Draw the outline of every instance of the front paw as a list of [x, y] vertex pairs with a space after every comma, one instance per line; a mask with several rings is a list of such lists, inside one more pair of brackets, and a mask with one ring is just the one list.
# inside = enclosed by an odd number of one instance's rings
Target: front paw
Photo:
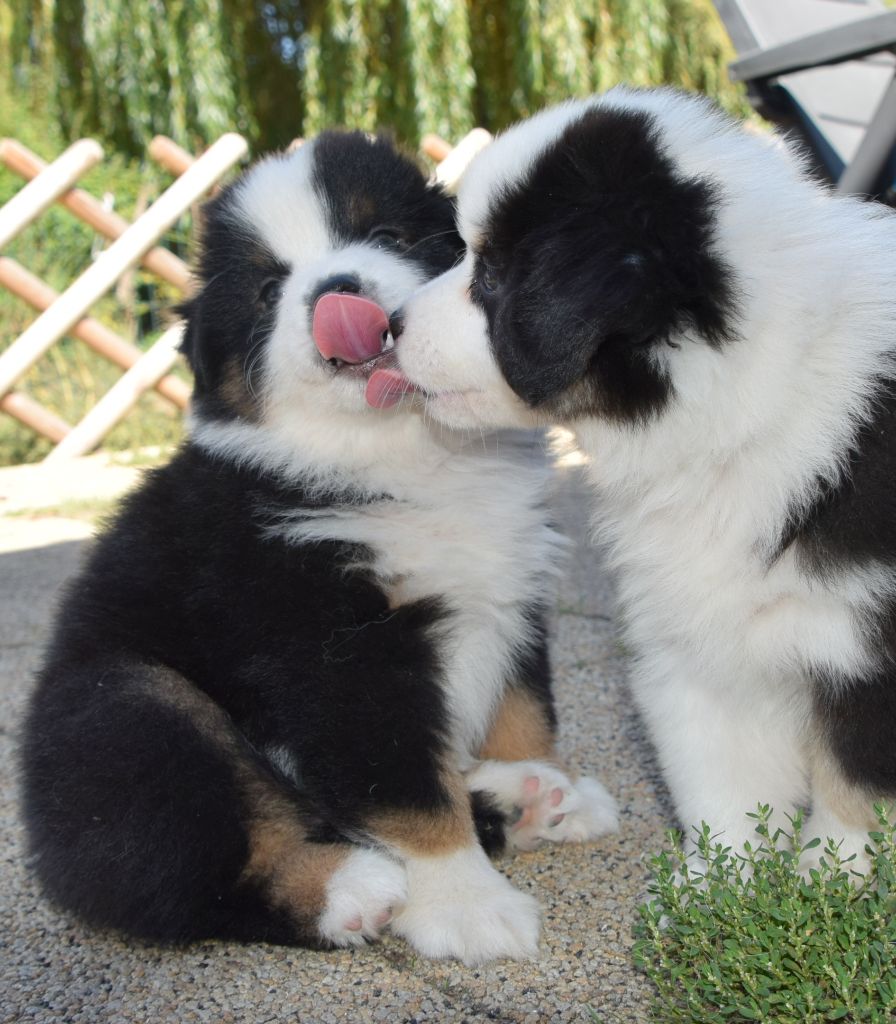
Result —
[[468, 787], [475, 791], [484, 791], [494, 798], [508, 819], [507, 840], [513, 847], [523, 850], [534, 849], [546, 842], [584, 842], [618, 829], [618, 815], [615, 801], [599, 782], [586, 777], [572, 780], [555, 766], [543, 762], [529, 761], [512, 762], [484, 761], [467, 776]]
[[408, 902], [393, 922], [393, 933], [403, 936], [419, 953], [432, 958], [455, 958], [470, 966], [501, 958], [522, 959], [537, 954], [540, 928], [540, 912], [536, 900], [518, 890], [492, 866], [481, 849], [477, 845], [443, 856], [409, 858], [407, 863], [408, 881]]

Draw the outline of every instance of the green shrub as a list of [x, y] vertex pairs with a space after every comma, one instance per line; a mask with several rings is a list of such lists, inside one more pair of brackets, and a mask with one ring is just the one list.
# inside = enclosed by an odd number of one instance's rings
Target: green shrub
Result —
[[641, 907], [634, 958], [656, 986], [655, 1021], [659, 1024], [734, 1024], [758, 1020], [769, 1024], [814, 1024], [829, 1021], [880, 1024], [896, 1019], [896, 829], [878, 807], [880, 830], [869, 835], [870, 872], [863, 876], [851, 870], [830, 841], [807, 878], [798, 870], [801, 854], [820, 845], [817, 839], [802, 845], [800, 814], [792, 820], [792, 833], [769, 829], [770, 809], [766, 805], [754, 815], [759, 842], [738, 855], [716, 841], [707, 825], [695, 833], [700, 861], [685, 853], [680, 836], [670, 832], [671, 849], [652, 859], [652, 901]]
[[553, 101], [604, 89], [622, 80], [637, 85], [672, 83], [714, 95], [728, 110], [747, 112], [743, 87], [731, 84], [724, 67], [734, 54], [711, 0], [478, 0], [474, 3], [445, 0], [270, 0], [246, 4], [233, 0], [81, 0], [0, 0], [0, 76], [8, 66], [16, 82], [46, 81], [50, 107], [68, 135], [93, 134], [138, 157], [153, 134], [163, 132], [190, 149], [230, 126], [248, 136], [255, 152], [283, 146], [296, 136], [340, 124], [367, 130], [388, 127], [413, 148], [427, 130], [455, 139], [477, 124], [495, 131]]

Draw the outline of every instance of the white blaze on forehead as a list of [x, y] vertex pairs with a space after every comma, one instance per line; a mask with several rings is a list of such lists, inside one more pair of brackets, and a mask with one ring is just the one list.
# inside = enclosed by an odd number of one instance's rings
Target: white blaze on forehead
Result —
[[291, 265], [306, 264], [331, 248], [324, 209], [315, 191], [313, 181], [315, 144], [309, 141], [294, 152], [272, 156], [253, 167], [237, 185], [237, 208], [245, 220], [278, 258]]
[[468, 245], [475, 248], [484, 242], [483, 233], [494, 201], [499, 200], [504, 189], [511, 187], [525, 177], [530, 168], [570, 122], [581, 116], [588, 108], [595, 105], [594, 99], [586, 100], [572, 100], [546, 110], [512, 127], [500, 135], [474, 158], [461, 181], [458, 193], [458, 220], [460, 233]]

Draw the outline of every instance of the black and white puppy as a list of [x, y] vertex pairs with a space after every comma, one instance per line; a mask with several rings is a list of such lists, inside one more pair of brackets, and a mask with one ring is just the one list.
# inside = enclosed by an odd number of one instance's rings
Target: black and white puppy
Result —
[[[526, 453], [432, 429], [390, 390], [384, 316], [425, 280], [453, 266], [461, 251], [452, 202], [388, 142], [358, 133], [326, 133], [293, 153], [266, 159], [207, 205], [197, 294], [186, 306], [185, 350], [196, 377], [191, 437], [169, 465], [150, 474], [98, 541], [60, 610], [55, 635], [31, 703], [23, 742], [24, 808], [35, 871], [53, 899], [92, 923], [161, 942], [216, 937], [321, 945], [356, 945], [377, 937], [388, 922], [421, 953], [473, 961], [530, 954], [537, 948], [538, 906], [492, 867], [476, 837], [474, 809], [489, 845], [584, 840], [614, 825], [613, 801], [591, 780], [572, 782], [552, 763], [554, 725], [543, 617], [561, 541], [544, 519], [541, 468]], [[394, 408], [377, 414], [364, 402], [375, 369], [377, 404]]]
[[885, 209], [833, 194], [810, 180], [782, 144], [745, 133], [705, 101], [673, 92], [617, 90], [599, 98], [559, 105], [509, 130], [473, 161], [459, 190], [459, 227], [468, 249], [462, 263], [415, 294], [393, 321], [405, 387], [424, 391], [427, 414], [451, 427], [559, 422], [573, 429], [586, 456], [599, 503], [595, 522], [616, 572], [625, 634], [635, 653], [633, 683], [684, 824], [706, 821], [737, 843], [752, 833], [745, 813], [769, 802], [780, 816], [810, 805], [813, 834], [842, 840], [861, 857], [875, 801], [896, 798], [896, 218]]

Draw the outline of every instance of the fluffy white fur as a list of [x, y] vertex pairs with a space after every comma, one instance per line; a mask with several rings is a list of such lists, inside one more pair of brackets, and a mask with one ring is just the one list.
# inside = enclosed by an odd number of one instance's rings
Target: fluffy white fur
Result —
[[807, 180], [798, 161], [776, 141], [741, 132], [705, 102], [662, 91], [635, 93], [618, 88], [599, 99], [571, 103], [541, 114], [507, 132], [472, 163], [459, 192], [459, 224], [469, 248], [465, 263], [423, 287], [404, 307], [405, 328], [396, 348], [403, 371], [426, 392], [427, 414], [453, 427], [533, 424], [540, 420], [506, 385], [490, 350], [485, 316], [468, 298], [474, 248], [481, 243], [490, 202], [518, 178], [559, 131], [592, 104], [648, 112], [657, 120], [662, 147], [683, 175], [709, 178], [723, 190], [717, 213], [717, 248], [734, 268], [741, 299], [738, 340], [717, 349], [683, 335], [677, 348], [657, 351], [672, 378], [673, 399], [658, 417], [644, 426], [589, 419], [568, 423], [589, 460], [596, 501], [595, 528], [616, 574], [623, 627], [636, 656], [631, 679], [684, 825], [707, 821], [737, 843], [753, 833], [745, 812], [770, 802], [780, 817], [799, 806], [813, 806], [811, 827], [861, 848], [861, 835], [812, 786], [808, 663], [825, 664], [853, 675], [876, 657], [862, 623], [896, 587], [893, 568], [870, 564], [820, 580], [800, 571], [790, 551], [768, 567], [790, 513], [813, 500], [817, 477], [837, 481], [850, 443], [872, 407], [879, 375], [894, 372], [896, 217], [880, 208], [827, 193]]
[[433, 958], [455, 957], [472, 966], [500, 957], [526, 958], [537, 955], [540, 926], [540, 913], [536, 900], [514, 888], [509, 881], [492, 867], [482, 849], [476, 846], [441, 856], [410, 858], [407, 863], [410, 896], [407, 903], [395, 918], [392, 929], [424, 954]]

